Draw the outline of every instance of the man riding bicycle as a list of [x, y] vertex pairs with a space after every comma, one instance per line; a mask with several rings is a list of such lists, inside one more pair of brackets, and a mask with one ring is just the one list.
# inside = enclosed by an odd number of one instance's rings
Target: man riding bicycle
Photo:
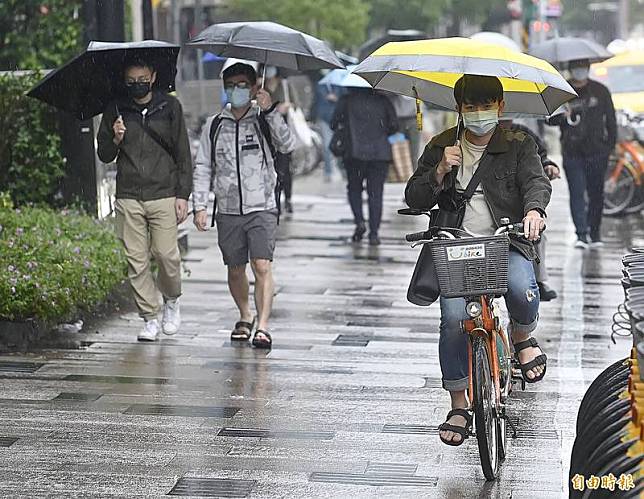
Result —
[[[525, 227], [525, 238], [511, 238], [508, 291], [504, 297], [511, 321], [511, 336], [524, 379], [529, 383], [540, 381], [546, 373], [546, 357], [531, 334], [538, 326], [539, 294], [532, 263], [537, 256], [533, 245], [544, 227], [545, 211], [550, 199], [551, 187], [540, 161], [534, 140], [523, 132], [502, 129], [497, 124], [505, 106], [502, 85], [497, 77], [466, 75], [455, 84], [454, 95], [466, 130], [459, 134], [460, 126], [447, 130], [432, 139], [420, 159], [418, 168], [408, 182], [405, 195], [410, 208], [428, 210], [438, 204], [441, 208], [463, 202], [462, 195], [478, 168], [480, 183], [469, 200], [465, 201], [465, 210], [462, 227], [481, 235], [493, 235], [504, 217], [516, 222], [522, 221]], [[468, 437], [472, 423], [466, 391], [468, 386], [468, 368], [467, 335], [462, 332], [461, 321], [468, 319], [463, 298], [440, 298], [441, 311], [439, 353], [444, 388], [450, 392], [452, 409], [448, 414], [446, 422], [439, 426], [441, 440], [448, 445], [458, 446]]]

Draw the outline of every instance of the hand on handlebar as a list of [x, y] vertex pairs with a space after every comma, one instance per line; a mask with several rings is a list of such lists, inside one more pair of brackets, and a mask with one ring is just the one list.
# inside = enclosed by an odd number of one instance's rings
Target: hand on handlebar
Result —
[[540, 233], [544, 230], [545, 226], [545, 221], [541, 214], [538, 210], [530, 210], [526, 215], [523, 220], [524, 228], [524, 237], [531, 241], [537, 241], [540, 237]]

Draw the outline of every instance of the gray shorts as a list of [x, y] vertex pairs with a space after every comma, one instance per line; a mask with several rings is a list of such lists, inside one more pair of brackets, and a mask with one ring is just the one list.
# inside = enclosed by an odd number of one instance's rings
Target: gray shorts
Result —
[[249, 259], [263, 259], [272, 261], [274, 252], [278, 219], [277, 210], [259, 211], [244, 215], [230, 215], [217, 213], [216, 218], [216, 223], [218, 234], [218, 244], [222, 253], [225, 265], [232, 267], [248, 264]]

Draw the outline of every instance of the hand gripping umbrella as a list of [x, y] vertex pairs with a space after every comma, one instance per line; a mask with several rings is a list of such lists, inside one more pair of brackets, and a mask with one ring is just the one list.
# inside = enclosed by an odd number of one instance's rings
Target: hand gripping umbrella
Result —
[[69, 112], [82, 120], [90, 118], [102, 112], [108, 103], [124, 93], [124, 64], [133, 58], [139, 59], [151, 65], [158, 74], [153, 88], [166, 92], [174, 91], [177, 57], [180, 49], [178, 45], [152, 40], [139, 42], [117, 43], [92, 41], [84, 52], [49, 74], [27, 93], [32, 96], [58, 108]]
[[237, 22], [215, 24], [210, 26], [194, 37], [186, 46], [209, 51], [217, 56], [250, 60], [273, 66], [302, 71], [330, 68], [344, 68], [343, 64], [327, 43], [312, 36], [282, 25], [271, 22]]
[[550, 64], [540, 59], [512, 51], [499, 45], [463, 38], [447, 38], [442, 39], [399, 42], [391, 42], [377, 50], [355, 68], [353, 72], [363, 77], [375, 88], [417, 98], [444, 109], [455, 111], [457, 107], [453, 93], [455, 84], [465, 74], [499, 77], [504, 89], [505, 109], [507, 114], [549, 115], [566, 102], [576, 97], [576, 92]]

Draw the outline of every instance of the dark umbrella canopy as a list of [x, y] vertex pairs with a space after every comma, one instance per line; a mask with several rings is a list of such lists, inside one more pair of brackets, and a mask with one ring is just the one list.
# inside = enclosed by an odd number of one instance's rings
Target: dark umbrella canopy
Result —
[[115, 43], [91, 41], [85, 51], [45, 77], [41, 82], [28, 92], [29, 96], [34, 97], [58, 108], [69, 112], [81, 120], [88, 119], [103, 112], [107, 104], [124, 93], [124, 64], [134, 58], [144, 61], [152, 66], [158, 72], [154, 88], [165, 92], [173, 91], [176, 72], [176, 62], [180, 47], [166, 42], [149, 40], [140, 42]]
[[591, 63], [600, 62], [613, 56], [602, 46], [595, 42], [580, 38], [562, 37], [552, 39], [542, 43], [538, 44], [531, 48], [530, 54], [534, 56], [545, 60], [555, 65], [559, 65], [573, 61], [580, 60], [589, 60]]
[[364, 43], [359, 49], [359, 59], [362, 61], [379, 48], [389, 42], [396, 41], [409, 41], [425, 39], [427, 38], [427, 34], [421, 31], [415, 30], [389, 30], [384, 34], [371, 39]]
[[255, 61], [269, 65], [302, 71], [329, 68], [344, 68], [342, 63], [327, 43], [312, 36], [273, 22], [236, 22], [215, 24], [210, 26], [194, 37], [187, 45], [188, 46], [208, 51], [222, 57], [243, 59]]

